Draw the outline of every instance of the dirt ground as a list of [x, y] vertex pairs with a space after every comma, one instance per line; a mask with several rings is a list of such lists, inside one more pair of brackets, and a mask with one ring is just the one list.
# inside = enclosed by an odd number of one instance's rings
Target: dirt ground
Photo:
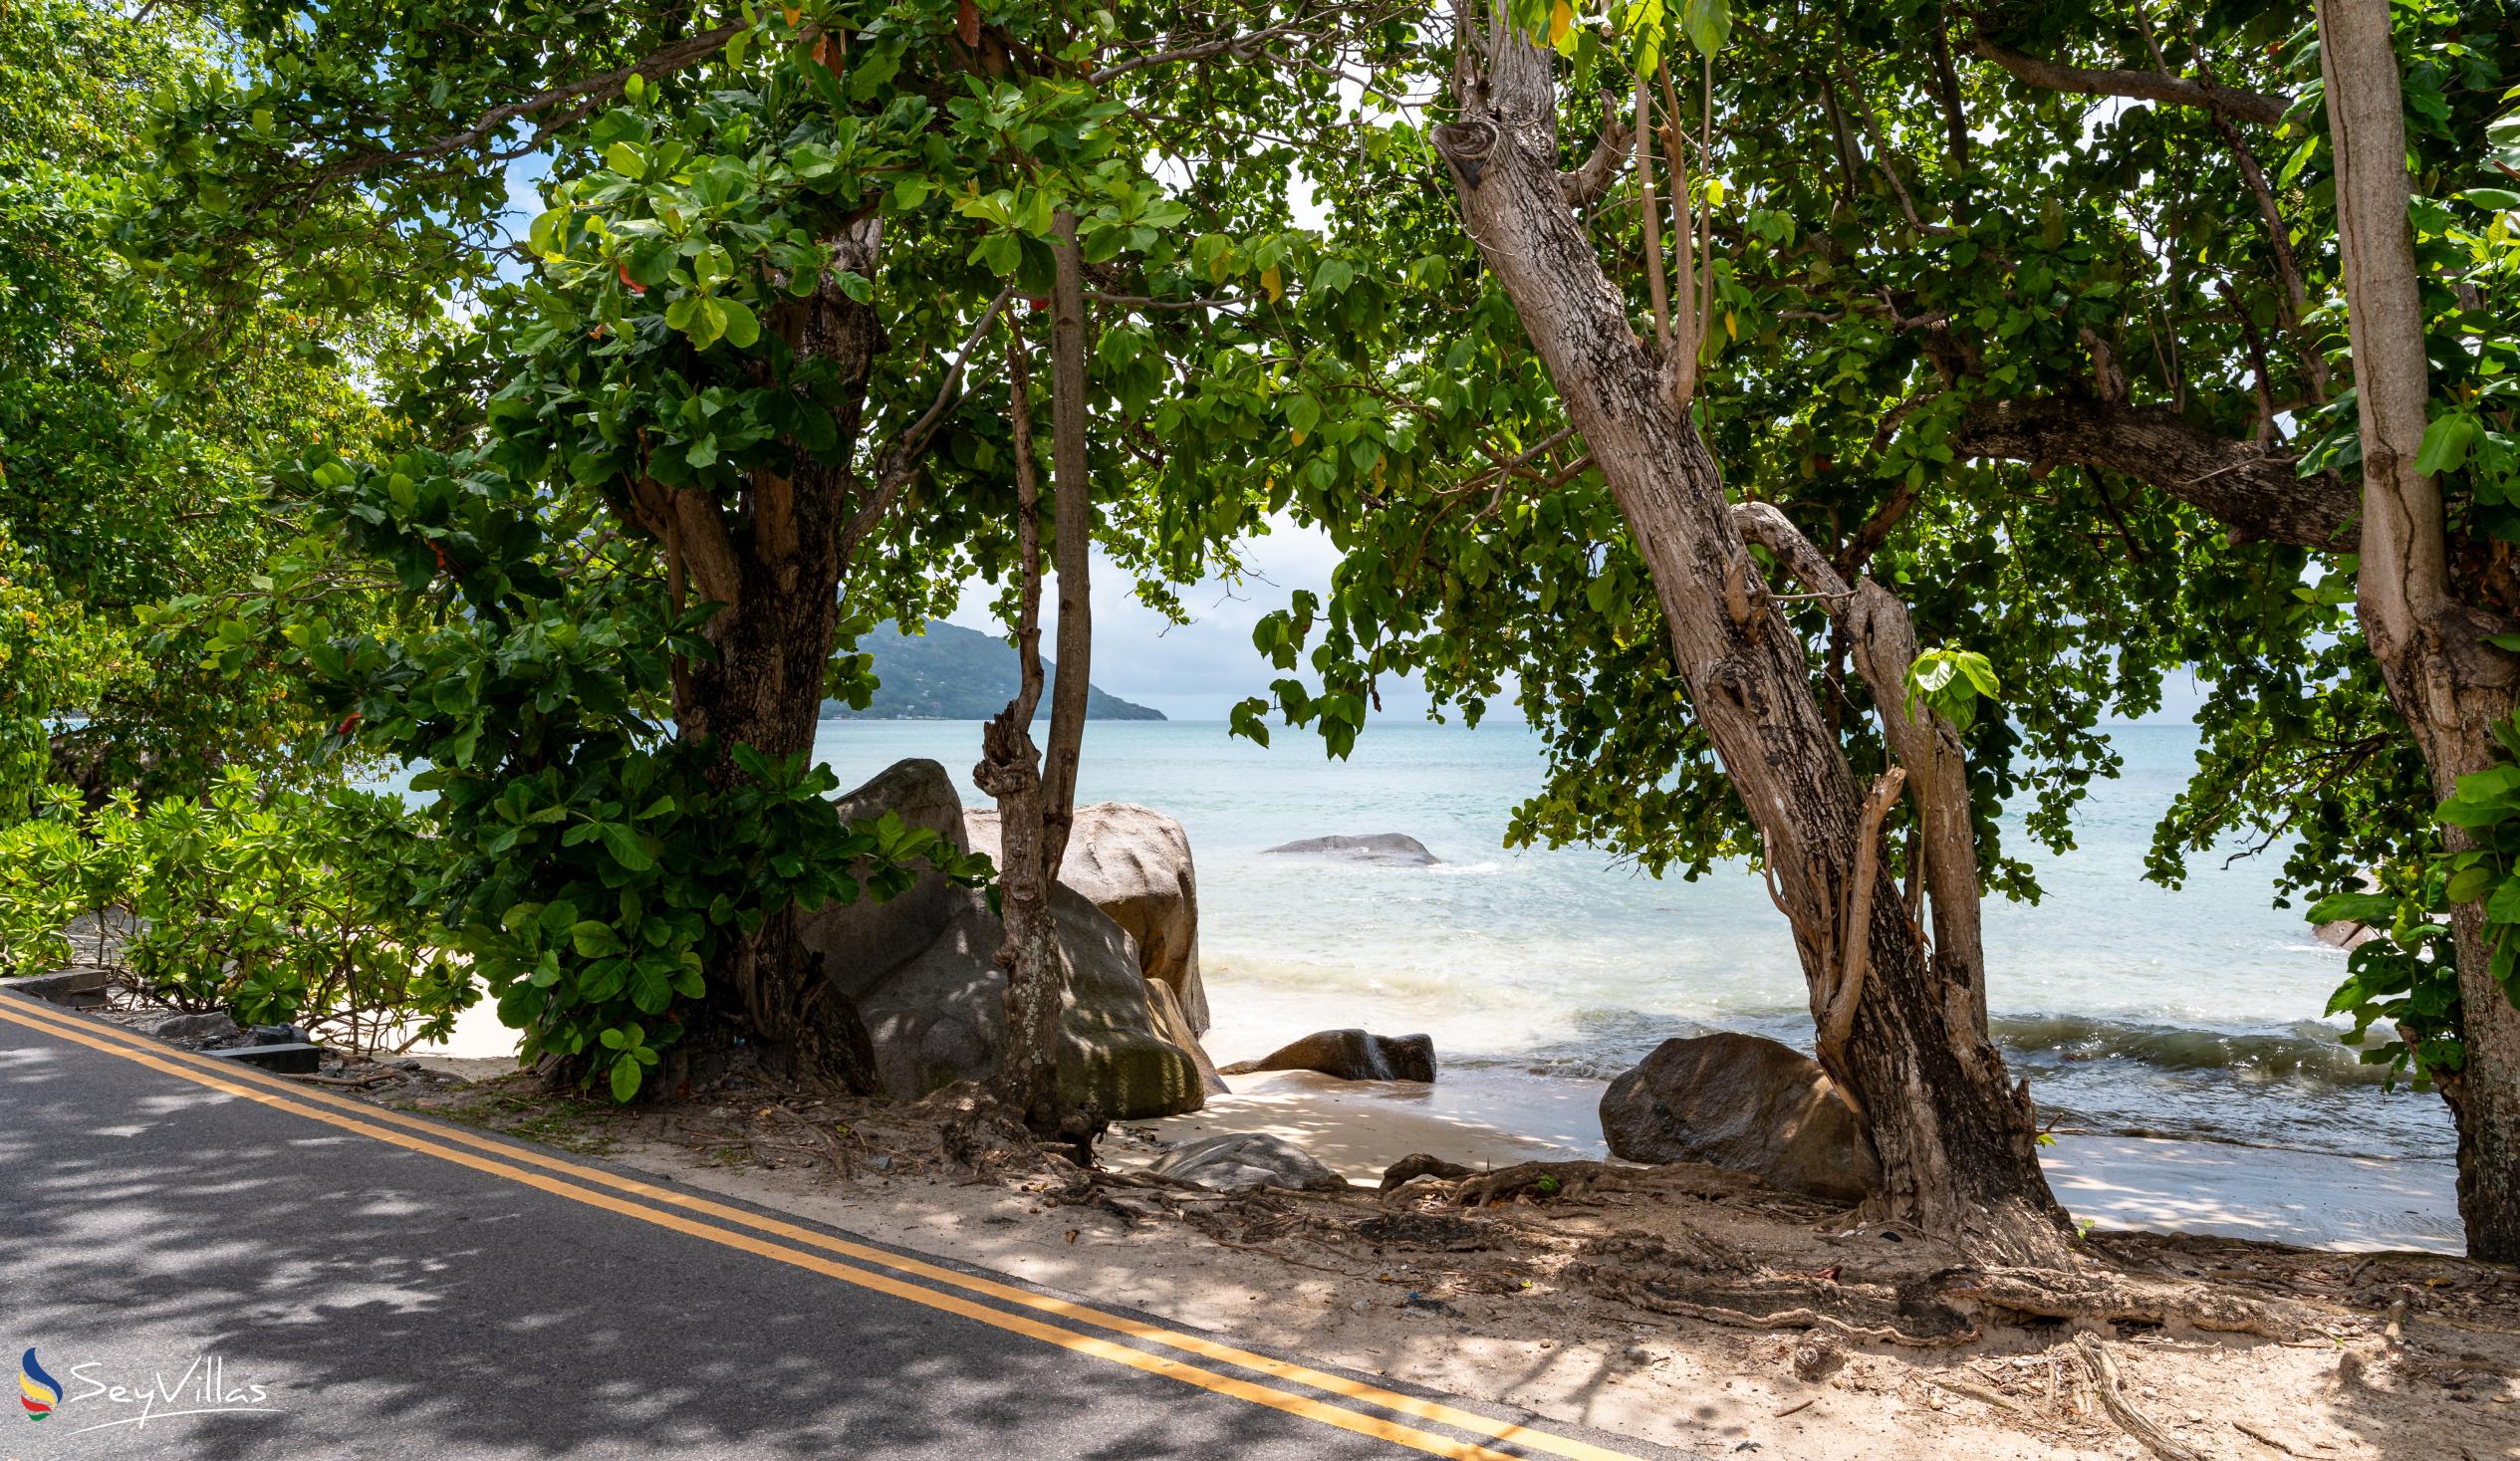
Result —
[[1702, 1452], [1893, 1461], [2075, 1456], [2396, 1458], [2400, 1461], [2520, 1461], [2520, 1271], [2427, 1254], [2342, 1254], [2223, 1239], [2093, 1231], [2080, 1245], [2083, 1272], [2067, 1275], [1980, 1269], [1932, 1238], [1777, 1193], [1713, 1168], [1535, 1164], [1457, 1179], [1423, 1175], [1389, 1190], [1228, 1196], [1170, 1183], [1136, 1171], [1159, 1149], [1143, 1129], [1108, 1133], [1096, 1172], [973, 1126], [949, 1104], [806, 1099], [738, 1080], [697, 1100], [630, 1109], [552, 1096], [521, 1076], [465, 1084], [438, 1072], [347, 1066], [325, 1083], [400, 1107], [594, 1153], [660, 1176], [1269, 1347]]

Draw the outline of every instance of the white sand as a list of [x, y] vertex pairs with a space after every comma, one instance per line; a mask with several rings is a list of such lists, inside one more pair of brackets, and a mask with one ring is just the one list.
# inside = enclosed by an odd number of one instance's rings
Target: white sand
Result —
[[[2465, 1251], [2449, 1161], [2384, 1160], [2207, 1142], [2093, 1135], [2060, 1135], [2042, 1158], [2058, 1197], [2075, 1216], [2113, 1227], [2234, 1236], [2350, 1251], [2411, 1249], [2456, 1255]], [[1475, 1165], [1605, 1156], [1597, 1113], [1603, 1084], [1487, 1071], [1446, 1073], [1434, 1087], [1343, 1082], [1306, 1072], [1268, 1073], [1227, 1078], [1235, 1092], [1188, 1115], [1139, 1124], [1174, 1142], [1231, 1131], [1263, 1131], [1294, 1141], [1352, 1180], [1375, 1182], [1389, 1163], [1416, 1151]]]
[[[2384, 1160], [2217, 1143], [2093, 1135], [2060, 1135], [2043, 1156], [2052, 1184], [2069, 1211], [2105, 1226], [2234, 1236], [2353, 1251], [2400, 1248], [2452, 1254], [2464, 1252], [2449, 1161]], [[1489, 1070], [1455, 1071], [1428, 1087], [1394, 1083], [1348, 1083], [1302, 1071], [1229, 1077], [1234, 1093], [1187, 1116], [1132, 1124], [1176, 1142], [1225, 1132], [1264, 1131], [1294, 1141], [1349, 1178], [1374, 1183], [1388, 1164], [1416, 1151], [1477, 1165], [1606, 1156], [1597, 1114], [1603, 1084]], [[478, 1058], [512, 1053], [515, 1041], [486, 1001], [459, 1018], [453, 1040], [413, 1054]]]

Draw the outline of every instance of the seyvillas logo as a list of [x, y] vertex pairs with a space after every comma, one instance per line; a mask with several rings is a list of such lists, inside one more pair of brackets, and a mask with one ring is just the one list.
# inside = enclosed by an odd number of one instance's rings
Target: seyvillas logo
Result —
[[49, 1418], [61, 1399], [60, 1383], [39, 1363], [34, 1347], [29, 1347], [22, 1356], [20, 1384], [21, 1403], [31, 1421]]
[[40, 1363], [32, 1346], [23, 1353], [19, 1385], [21, 1405], [30, 1420], [50, 1419], [66, 1405], [79, 1402], [80, 1417], [89, 1423], [75, 1426], [68, 1434], [126, 1426], [140, 1430], [182, 1417], [221, 1414], [280, 1414], [265, 1384], [231, 1378], [224, 1358], [213, 1352], [196, 1353], [178, 1374], [155, 1369], [144, 1382], [116, 1383], [103, 1360], [65, 1364], [65, 1372], [76, 1388], [69, 1389]]

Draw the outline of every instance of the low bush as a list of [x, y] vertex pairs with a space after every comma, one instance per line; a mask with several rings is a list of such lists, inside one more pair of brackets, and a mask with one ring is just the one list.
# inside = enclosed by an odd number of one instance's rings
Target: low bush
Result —
[[[202, 799], [163, 799], [143, 806], [126, 794], [91, 809], [70, 792], [51, 793], [38, 816], [0, 831], [0, 963], [16, 974], [58, 967], [82, 953], [118, 972], [140, 998], [186, 1010], [226, 1009], [243, 1024], [292, 1023], [359, 1050], [396, 1049], [447, 1034], [457, 1013], [479, 997], [467, 966], [450, 953], [450, 940], [427, 905], [437, 870], [432, 825], [391, 797], [335, 785], [310, 792], [265, 792], [244, 772], [233, 772]], [[93, 950], [74, 948], [73, 929], [93, 932]]]

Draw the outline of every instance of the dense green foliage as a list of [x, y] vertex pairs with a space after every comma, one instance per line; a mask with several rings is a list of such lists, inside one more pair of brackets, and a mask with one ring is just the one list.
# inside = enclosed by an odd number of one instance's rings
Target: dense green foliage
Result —
[[[272, 498], [263, 473], [273, 456], [317, 439], [363, 444], [384, 429], [384, 420], [343, 366], [351, 352], [376, 362], [390, 357], [399, 340], [363, 307], [320, 324], [296, 317], [275, 299], [240, 308], [218, 369], [171, 373], [166, 351], [194, 324], [199, 302], [181, 291], [136, 292], [109, 244], [128, 190], [140, 184], [155, 110], [172, 92], [218, 74], [228, 54], [215, 29], [178, 10], [135, 22], [78, 0], [29, 0], [0, 22], [0, 579], [19, 604], [0, 635], [0, 758], [8, 772], [0, 812], [21, 811], [51, 762], [87, 787], [200, 794], [229, 762], [298, 782], [320, 773], [296, 760], [311, 724], [296, 685], [266, 654], [204, 654], [217, 640], [228, 599], [249, 595], [261, 558], [307, 529], [288, 503]], [[337, 613], [358, 613], [359, 586], [344, 579], [331, 585]], [[42, 651], [44, 639], [76, 646], [69, 654]]]
[[[0, 961], [13, 973], [57, 968], [82, 951], [120, 973], [140, 994], [184, 1010], [228, 1010], [245, 1023], [294, 1023], [357, 1049], [398, 1048], [443, 1036], [478, 993], [424, 903], [439, 870], [427, 824], [414, 822], [393, 797], [333, 787], [315, 793], [268, 792], [244, 769], [230, 769], [204, 798], [162, 798], [143, 806], [126, 790], [91, 809], [74, 791], [55, 791], [41, 815], [0, 830]], [[75, 922], [90, 942], [76, 952], [68, 932]]]
[[[389, 453], [341, 442], [301, 454], [280, 480], [362, 563], [382, 566], [398, 589], [389, 627], [346, 621], [311, 585], [315, 559], [270, 574], [235, 642], [286, 662], [336, 718], [334, 743], [416, 761], [441, 827], [440, 912], [533, 1055], [559, 1055], [625, 1096], [729, 987], [709, 987], [789, 910], [895, 885], [931, 861], [967, 881], [985, 869], [890, 826], [842, 827], [799, 752], [689, 730], [714, 712], [695, 683], [743, 675], [710, 634], [835, 573], [851, 604], [828, 654], [834, 695], [861, 696], [865, 664], [846, 641], [881, 614], [929, 615], [967, 572], [1004, 576], [1014, 547], [1001, 332], [1024, 327], [1021, 297], [1046, 292], [1053, 205], [1074, 205], [1098, 299], [1120, 303], [1096, 341], [1097, 414], [1140, 418], [1189, 383], [1218, 429], [1250, 436], [1265, 396], [1206, 385], [1209, 362], [1234, 359], [1197, 295], [1239, 274], [1279, 296], [1305, 245], [1285, 228], [1284, 180], [1178, 152], [1176, 126], [1215, 101], [1216, 78], [1129, 64], [1163, 37], [1164, 7], [1069, 20], [1019, 9], [983, 20], [966, 6], [803, 4], [692, 31], [679, 7], [610, 13], [594, 27], [575, 9], [454, 2], [421, 6], [232, 7], [238, 63], [168, 101], [152, 184], [127, 207], [118, 245], [157, 289], [236, 309], [271, 300], [314, 315], [392, 308], [424, 321], [447, 291], [476, 301], [423, 365], [391, 374], [409, 444]], [[1114, 441], [1163, 480], [1115, 478], [1101, 536], [1152, 599], [1211, 564], [1257, 507], [1252, 488], [1162, 444]], [[869, 526], [832, 564], [788, 559], [775, 594], [723, 564], [761, 559], [818, 492]], [[1332, 81], [1256, 70], [1230, 82], [1246, 112], [1267, 95], [1328, 121]], [[515, 247], [502, 238], [507, 160], [545, 158], [544, 207]], [[612, 81], [561, 106], [546, 94], [611, 72]], [[486, 40], [452, 56], [431, 39], [459, 30]], [[1127, 79], [1106, 90], [1083, 79], [1099, 58]]]
[[[1675, 678], [1644, 567], [1501, 290], [1477, 266], [1425, 137], [1450, 112], [1448, 22], [1421, 6], [1116, 6], [1084, 13], [940, 0], [824, 0], [705, 16], [662, 2], [593, 12], [548, 0], [227, 4], [129, 29], [73, 0], [14, 8], [0, 55], [1, 450], [0, 812], [25, 811], [48, 741], [76, 716], [100, 784], [198, 795], [219, 756], [253, 761], [273, 788], [368, 754], [415, 762], [440, 864], [423, 900], [531, 1043], [627, 1096], [725, 989], [709, 982], [789, 909], [894, 886], [937, 852], [894, 829], [843, 827], [799, 754], [707, 733], [730, 625], [768, 600], [841, 596], [821, 693], [862, 704], [872, 624], [935, 616], [970, 574], [1013, 586], [1010, 346], [1039, 337], [1054, 209], [1079, 213], [1092, 315], [1098, 540], [1159, 608], [1271, 516], [1324, 527], [1345, 556], [1326, 594], [1299, 593], [1256, 631], [1280, 678], [1234, 724], [1264, 740], [1273, 714], [1348, 752], [1394, 673], [1472, 721], [1507, 703], [1548, 738], [1549, 778], [1511, 827], [1514, 843], [1585, 841], [1688, 876], [1760, 849]], [[1697, 422], [1739, 496], [1776, 504], [1846, 573], [1867, 572], [1905, 600], [1927, 646], [1906, 687], [1963, 727], [1988, 887], [2037, 895], [1996, 812], [2059, 851], [2090, 779], [2116, 771], [2104, 722], [2152, 710], [2179, 666], [2209, 682], [2201, 773], [2158, 832], [2154, 876], [2243, 832], [2288, 849], [2286, 887], [2328, 891], [2377, 866], [2398, 936], [2359, 951], [2340, 1011], [2396, 1019], [2418, 1069], [2455, 1063], [2458, 1018], [2425, 920], [2442, 898], [2503, 896], [2501, 851], [2442, 866], [2425, 777], [2356, 634], [2346, 541], [2261, 542], [2128, 465], [1986, 444], [1998, 408], [2138, 412], [2350, 481], [2356, 443], [2315, 34], [2293, 8], [2237, 0], [2177, 19], [2100, 8], [1614, 2], [1606, 13], [1518, 0], [1507, 8], [1560, 54], [1568, 166], [1643, 82], [1672, 191], [1711, 236], [1674, 284], [1705, 291]], [[2398, 5], [2439, 411], [2424, 454], [2448, 485], [2463, 577], [2507, 586], [2515, 518], [2512, 128], [2506, 0]], [[1821, 604], [1780, 599], [1860, 775], [1886, 764], [1873, 705]], [[1633, 169], [1622, 163], [1581, 211], [1641, 335], [1653, 333]], [[2016, 75], [2027, 58], [2259, 97], [2254, 112], [2076, 96]], [[847, 531], [828, 560], [770, 553], [809, 498]]]

